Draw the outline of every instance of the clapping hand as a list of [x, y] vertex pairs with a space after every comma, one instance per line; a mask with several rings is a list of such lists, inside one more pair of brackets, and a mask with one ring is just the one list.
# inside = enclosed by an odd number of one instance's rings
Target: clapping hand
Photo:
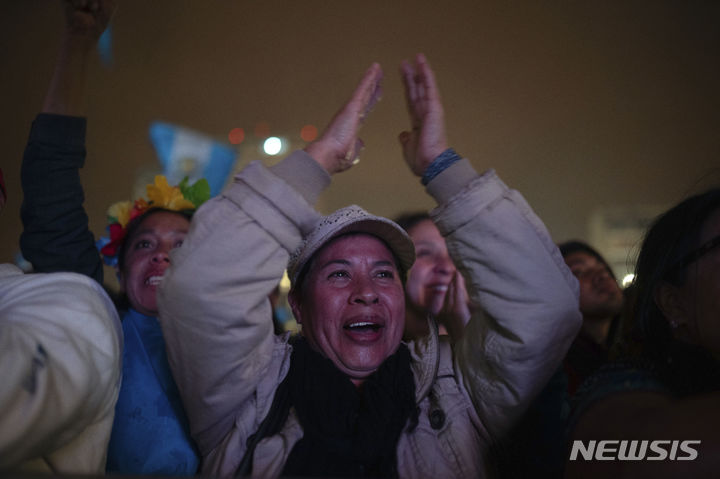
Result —
[[404, 60], [401, 66], [401, 74], [404, 84], [408, 111], [410, 118], [412, 130], [400, 132], [399, 139], [402, 146], [405, 161], [416, 176], [422, 176], [426, 169], [434, 159], [447, 149], [447, 142], [445, 130], [443, 108], [435, 80], [434, 74], [423, 54], [417, 54], [414, 65]]
[[464, 279], [459, 271], [455, 271], [453, 278], [448, 286], [443, 306], [435, 317], [438, 323], [444, 326], [454, 342], [462, 337], [465, 326], [469, 321], [471, 317], [471, 306]]
[[319, 139], [307, 146], [305, 150], [331, 175], [348, 169], [358, 161], [360, 152], [363, 147], [363, 142], [358, 136], [360, 128], [369, 113], [380, 98], [382, 90], [381, 85], [383, 73], [379, 64], [374, 63], [366, 72], [350, 99], [336, 114]]

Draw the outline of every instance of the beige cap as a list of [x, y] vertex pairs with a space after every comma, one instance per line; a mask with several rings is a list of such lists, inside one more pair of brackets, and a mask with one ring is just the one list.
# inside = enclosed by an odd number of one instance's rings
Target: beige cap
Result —
[[394, 222], [386, 218], [373, 215], [356, 205], [353, 205], [340, 209], [331, 214], [320, 219], [314, 229], [291, 256], [288, 265], [288, 274], [293, 287], [304, 267], [317, 251], [334, 238], [347, 233], [365, 233], [375, 236], [384, 241], [400, 262], [400, 266], [406, 273], [415, 261], [415, 252], [414, 245], [405, 230]]

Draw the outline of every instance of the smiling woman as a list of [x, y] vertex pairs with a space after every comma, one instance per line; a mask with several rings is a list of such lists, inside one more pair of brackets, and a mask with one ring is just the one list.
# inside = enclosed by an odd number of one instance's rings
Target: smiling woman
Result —
[[[195, 204], [185, 198], [185, 194], [199, 200], [186, 188], [171, 187], [159, 176], [148, 189], [149, 201], [144, 199], [112, 205], [109, 210], [110, 235], [101, 251], [106, 263], [115, 265], [123, 293], [117, 305], [121, 313], [124, 340], [123, 355], [123, 380], [115, 410], [115, 417], [108, 447], [107, 466], [109, 471], [131, 474], [162, 474], [194, 473], [198, 466], [198, 457], [190, 437], [183, 409], [166, 358], [164, 341], [157, 318], [158, 311], [156, 299], [157, 289], [170, 263], [170, 251], [181, 245], [188, 231]], [[52, 129], [63, 128], [70, 132], [79, 119], [55, 115], [39, 115], [34, 124], [23, 165], [24, 172], [33, 172], [24, 177], [25, 198], [23, 213], [25, 225], [22, 241], [24, 253], [38, 271], [97, 271], [96, 280], [102, 281], [101, 260], [86, 224], [78, 220], [66, 221], [62, 219], [84, 217], [81, 202], [67, 202], [66, 197], [82, 198], [82, 188], [79, 181], [57, 181], [65, 174], [77, 178], [76, 156], [60, 154], [74, 138], [71, 134], [55, 143], [50, 137]], [[56, 175], [47, 174], [46, 162], [52, 162]], [[76, 241], [78, 230], [83, 241]], [[59, 256], [62, 262], [51, 261]], [[42, 207], [51, 202], [52, 208]], [[205, 189], [201, 182], [198, 189]]]
[[470, 317], [470, 305], [463, 277], [457, 270], [448, 251], [446, 242], [435, 224], [427, 213], [409, 213], [399, 216], [396, 220], [408, 233], [414, 244], [416, 252], [416, 260], [409, 272], [406, 287], [406, 314], [404, 338], [409, 340], [419, 338], [429, 334], [431, 322], [437, 323], [441, 333], [449, 333], [454, 339], [458, 339]]
[[119, 309], [123, 310], [131, 308], [146, 315], [157, 316], [157, 309], [155, 297], [157, 286], [161, 282], [165, 271], [170, 263], [169, 254], [172, 249], [181, 246], [187, 232], [194, 210], [209, 197], [209, 186], [205, 180], [200, 180], [190, 187], [185, 180], [177, 187], [170, 187], [164, 176], [156, 176], [154, 184], [147, 185], [148, 200], [141, 198], [131, 201], [118, 202], [110, 206], [107, 213], [109, 237], [104, 237], [97, 241], [105, 263], [116, 268], [123, 295], [120, 299]]
[[108, 211], [110, 237], [101, 251], [107, 264], [115, 264], [124, 296], [120, 308], [124, 311], [122, 326], [125, 339], [123, 370], [123, 386], [120, 391], [108, 453], [107, 470], [115, 472], [144, 474], [157, 473], [193, 473], [197, 468], [197, 458], [194, 446], [190, 439], [184, 414], [167, 362], [163, 337], [157, 318], [157, 290], [170, 263], [170, 251], [181, 246], [188, 231], [195, 204], [186, 198], [193, 198], [199, 203], [206, 198], [197, 190], [210, 191], [205, 182], [201, 181], [192, 186], [170, 187], [164, 177], [159, 176], [146, 188], [149, 200], [141, 199], [113, 204]]
[[169, 254], [172, 249], [181, 246], [190, 224], [190, 215], [165, 209], [153, 209], [140, 218], [135, 225], [128, 227], [127, 237], [120, 251], [118, 261], [120, 283], [128, 298], [129, 303], [136, 309], [144, 314], [157, 315], [156, 294], [157, 286], [162, 280], [165, 271], [170, 263]]
[[[326, 238], [324, 243], [313, 244], [312, 239], [306, 243], [304, 251], [318, 250], [304, 264], [301, 257], [290, 263], [290, 275], [295, 278], [289, 299], [297, 321], [302, 325], [304, 337], [313, 348], [322, 352], [358, 386], [376, 370], [384, 360], [397, 350], [402, 336], [404, 320], [404, 297], [401, 271], [405, 271], [412, 265], [413, 245], [399, 228], [392, 230], [389, 223], [367, 214], [358, 207], [348, 207], [335, 212], [315, 236]], [[380, 236], [383, 229], [373, 223], [386, 226], [384, 235]]]
[[[277, 395], [293, 406], [301, 423], [307, 425], [303, 438], [294, 447], [286, 462], [284, 473], [289, 475], [338, 474], [343, 471], [357, 473], [363, 466], [373, 475], [388, 476], [395, 468], [395, 446], [408, 419], [417, 422], [409, 350], [401, 342], [404, 319], [403, 279], [414, 258], [413, 246], [404, 231], [386, 219], [371, 215], [355, 205], [337, 211], [320, 222], [287, 265], [293, 284], [289, 298], [296, 318], [302, 326], [302, 337], [293, 343], [292, 366]], [[352, 447], [363, 451], [355, 454], [337, 441], [339, 435], [351, 438]], [[310, 396], [304, 392], [309, 384], [325, 392], [319, 397]], [[338, 405], [330, 406], [323, 398], [331, 398]], [[281, 417], [290, 412], [282, 410]]]
[[[577, 306], [577, 285], [542, 224], [518, 193], [508, 189], [491, 170], [481, 175], [445, 145], [442, 111], [432, 72], [423, 55], [404, 65], [403, 71], [413, 131], [400, 134], [406, 161], [439, 204], [430, 216], [459, 269], [465, 273], [472, 300], [479, 305], [461, 336], [451, 343], [430, 327], [427, 335], [405, 344], [401, 339], [405, 318], [404, 280], [415, 259], [415, 247], [405, 231], [395, 223], [351, 205], [321, 217], [312, 206], [332, 175], [352, 167], [359, 148], [358, 128], [379, 95], [382, 73], [378, 64], [371, 65], [348, 102], [338, 112], [318, 140], [268, 169], [258, 162], [248, 165], [222, 195], [209, 201], [195, 216], [185, 244], [173, 254], [173, 263], [158, 291], [158, 304], [170, 362], [202, 457], [202, 474], [223, 477], [279, 477], [478, 477], [488, 473], [490, 446], [506, 432], [561, 361], [581, 322]], [[290, 301], [303, 332], [298, 340], [273, 335], [269, 295], [287, 268], [291, 283]]]

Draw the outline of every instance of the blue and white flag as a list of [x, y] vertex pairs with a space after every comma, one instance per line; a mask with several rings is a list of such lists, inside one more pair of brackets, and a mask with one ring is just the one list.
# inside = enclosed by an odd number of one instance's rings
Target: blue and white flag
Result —
[[100, 37], [97, 43], [97, 48], [101, 62], [107, 68], [111, 68], [113, 65], [112, 33], [112, 25], [109, 25]]
[[205, 178], [209, 183], [212, 197], [217, 195], [223, 188], [232, 170], [237, 157], [237, 151], [228, 145], [222, 143], [206, 135], [189, 129], [166, 123], [158, 122], [153, 122], [150, 127], [150, 137], [163, 167], [163, 173], [171, 185], [176, 185], [187, 176], [191, 183], [201, 178]]

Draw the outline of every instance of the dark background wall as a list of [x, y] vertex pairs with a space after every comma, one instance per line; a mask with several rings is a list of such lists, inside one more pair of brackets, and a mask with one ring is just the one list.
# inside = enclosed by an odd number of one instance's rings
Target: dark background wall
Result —
[[[250, 131], [260, 121], [268, 122], [273, 134], [295, 137], [306, 122], [323, 126], [344, 101], [367, 66], [377, 60], [385, 67], [385, 95], [362, 132], [366, 147], [360, 165], [337, 178], [318, 204], [324, 213], [350, 203], [359, 203], [375, 213], [392, 216], [406, 209], [429, 208], [433, 204], [402, 163], [396, 135], [408, 125], [397, 67], [400, 61], [422, 50], [435, 68], [444, 102], [450, 143], [480, 170], [493, 166], [509, 185], [522, 192], [558, 241], [572, 237], [587, 238], [591, 215], [605, 208], [643, 206], [666, 207], [689, 193], [720, 182], [720, 3], [713, 1], [626, 0], [622, 1], [380, 1], [121, 0], [113, 23], [114, 66], [107, 70], [95, 59], [89, 71], [88, 158], [83, 174], [92, 229], [98, 234], [103, 231], [105, 210], [111, 202], [128, 198], [138, 172], [156, 168], [156, 157], [148, 138], [148, 124], [155, 119], [177, 123], [224, 139], [234, 126]], [[0, 151], [10, 198], [0, 218], [0, 261], [12, 261], [21, 229], [19, 174], [21, 157], [31, 121], [38, 110], [51, 75], [63, 19], [59, 0], [3, 0], [0, 18]], [[256, 141], [250, 134], [244, 145], [246, 161]]]

